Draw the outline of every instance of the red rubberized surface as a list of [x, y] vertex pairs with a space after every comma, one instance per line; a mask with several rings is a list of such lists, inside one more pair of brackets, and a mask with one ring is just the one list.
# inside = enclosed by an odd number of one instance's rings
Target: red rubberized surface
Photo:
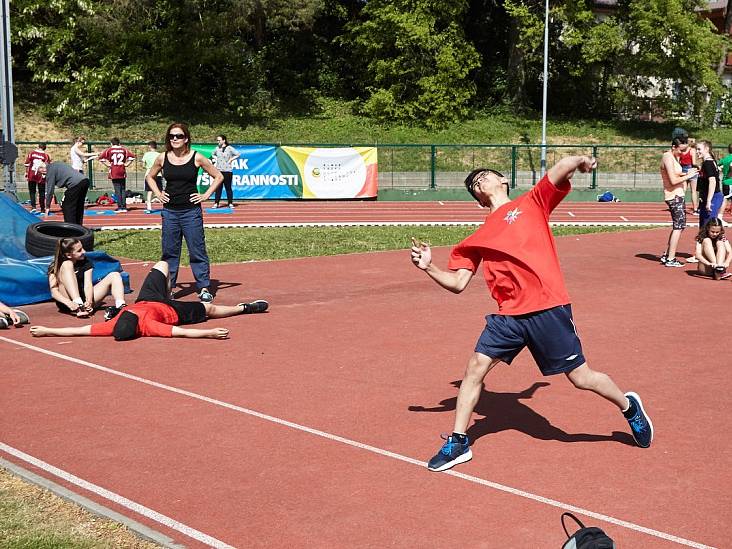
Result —
[[[275, 422], [52, 357], [0, 339], [1, 442], [237, 547], [440, 547], [457, 543], [465, 547], [560, 547], [564, 539], [557, 507], [452, 475], [429, 473], [424, 467]], [[657, 429], [651, 449], [635, 448], [620, 412], [597, 396], [574, 389], [562, 376], [542, 378], [526, 351], [510, 367], [500, 366], [490, 373], [471, 428], [474, 458], [455, 471], [709, 546], [730, 547], [731, 509], [729, 387], [732, 380], [727, 340], [732, 284], [690, 276], [694, 269], [663, 268], [656, 259], [667, 239], [667, 229], [558, 238], [558, 247], [589, 366], [608, 373], [622, 389], [640, 393]], [[210, 321], [209, 326], [230, 326], [229, 341], [144, 339], [119, 344], [108, 338], [32, 338], [26, 328], [0, 332], [0, 337], [26, 343], [425, 462], [440, 447], [439, 433], [451, 429], [456, 387], [487, 313], [496, 310], [480, 278], [458, 297], [439, 288], [412, 266], [405, 251], [214, 266], [211, 275], [221, 282], [218, 304], [265, 297], [271, 304], [270, 313]], [[605, 529], [620, 547], [679, 547], [679, 543], [596, 518], [580, 517]], [[203, 544], [79, 488], [75, 490], [151, 526], [194, 548]], [[26, 306], [34, 324], [61, 325], [86, 322], [57, 314], [51, 304]], [[147, 266], [129, 265], [134, 287], [139, 286]], [[444, 265], [448, 248], [436, 249], [436, 261]], [[5, 459], [27, 466], [22, 460], [1, 452]], [[182, 269], [181, 281], [191, 281], [190, 270]], [[692, 243], [685, 234], [681, 250]]]
[[[230, 214], [204, 212], [204, 223], [209, 224], [297, 224], [372, 223], [482, 223], [487, 213], [474, 202], [400, 202], [352, 201], [348, 202], [268, 201], [241, 202]], [[615, 203], [565, 202], [559, 205], [550, 218], [552, 222], [576, 223], [610, 223], [627, 224], [670, 223], [670, 215], [665, 205], [661, 201], [650, 203]], [[136, 205], [127, 212], [110, 215], [87, 215], [93, 211], [112, 211], [114, 207], [88, 207], [83, 225], [93, 228], [121, 226], [148, 227], [160, 226], [161, 222], [160, 214], [144, 214], [144, 205]], [[689, 214], [688, 221], [691, 225], [698, 221], [698, 217]], [[48, 219], [57, 220], [61, 218], [60, 212]]]

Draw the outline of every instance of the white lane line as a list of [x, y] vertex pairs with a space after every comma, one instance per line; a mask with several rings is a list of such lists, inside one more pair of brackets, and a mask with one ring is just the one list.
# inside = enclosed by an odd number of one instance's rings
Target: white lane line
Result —
[[576, 217], [575, 214], [570, 211], [566, 212], [568, 213], [568, 215], [572, 217]]
[[444, 203], [442, 201], [438, 201], [438, 203], [442, 206], [444, 206]]
[[[286, 420], [189, 391], [109, 368], [80, 359], [0, 336], [0, 340], [34, 351], [137, 382], [255, 417], [277, 424], [357, 448], [423, 468], [427, 466], [425, 462], [406, 456]], [[576, 513], [638, 532], [698, 549], [714, 549], [709, 546], [623, 520], [538, 495], [477, 477], [450, 470], [442, 473], [503, 492]]]
[[623, 221], [627, 222], [629, 221], [626, 217], [622, 216], [620, 216], [620, 219], [624, 220]]
[[234, 547], [178, 521], [151, 509], [65, 471], [10, 446], [0, 442], [0, 450], [68, 482], [98, 495], [123, 507], [133, 511], [209, 546], [224, 549], [234, 549]]

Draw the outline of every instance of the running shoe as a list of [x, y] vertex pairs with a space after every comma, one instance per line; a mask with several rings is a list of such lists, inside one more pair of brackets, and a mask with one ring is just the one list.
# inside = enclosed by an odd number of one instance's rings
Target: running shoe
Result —
[[201, 302], [205, 303], [209, 303], [213, 302], [214, 298], [214, 297], [210, 292], [208, 289], [203, 289], [199, 291], [198, 296]]
[[19, 324], [21, 325], [25, 324], [29, 324], [30, 322], [29, 316], [23, 311], [18, 309], [13, 309], [13, 312], [16, 314], [20, 321]]
[[668, 259], [668, 257], [666, 253], [663, 253], [660, 258], [660, 262], [661, 264], [665, 264]]
[[719, 276], [720, 280], [725, 280], [730, 278], [731, 276], [732, 278], [732, 273], [726, 272]]
[[465, 443], [460, 443], [451, 435], [442, 434], [441, 436], [445, 442], [439, 451], [429, 462], [427, 467], [431, 471], [440, 472], [451, 468], [456, 465], [469, 461], [472, 457], [472, 453], [469, 445], [469, 441], [466, 436]]
[[4, 315], [0, 315], [0, 329], [7, 329], [9, 326], [9, 320]]
[[692, 256], [685, 260], [687, 264], [688, 263], [699, 263], [699, 261], [696, 257]]
[[106, 321], [112, 320], [114, 318], [119, 314], [122, 309], [127, 306], [124, 303], [121, 307], [111, 306], [105, 308], [104, 319]]
[[684, 265], [675, 258], [671, 259], [668, 259], [662, 264], [666, 267], [683, 267]]
[[630, 403], [629, 412], [633, 409], [634, 413], [631, 417], [625, 416], [631, 428], [632, 435], [637, 445], [643, 448], [649, 448], [653, 439], [653, 426], [643, 407], [642, 402], [638, 394], [633, 392], [624, 393]]
[[242, 314], [247, 314], [262, 313], [267, 310], [269, 305], [267, 301], [263, 300], [257, 300], [247, 303], [239, 303], [238, 306], [242, 308]]

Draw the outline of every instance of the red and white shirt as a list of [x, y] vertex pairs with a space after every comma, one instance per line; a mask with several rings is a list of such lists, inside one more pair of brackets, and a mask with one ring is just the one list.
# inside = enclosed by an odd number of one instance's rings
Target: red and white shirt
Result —
[[26, 181], [31, 182], [40, 183], [44, 181], [45, 177], [44, 175], [38, 172], [38, 165], [41, 163], [49, 163], [51, 160], [50, 156], [44, 151], [40, 149], [33, 150], [26, 157], [24, 164], [26, 168]]
[[528, 192], [493, 211], [478, 230], [453, 248], [448, 265], [450, 270], [468, 269], [475, 273], [482, 260], [485, 279], [492, 296], [498, 304], [500, 315], [519, 315], [535, 312], [570, 303], [560, 266], [553, 235], [548, 224], [549, 215], [572, 188], [568, 179], [556, 186], [545, 176]]
[[109, 179], [121, 179], [126, 178], [126, 165], [129, 160], [136, 158], [135, 154], [125, 147], [120, 145], [113, 145], [102, 152], [99, 156], [99, 160], [106, 160], [109, 164]]

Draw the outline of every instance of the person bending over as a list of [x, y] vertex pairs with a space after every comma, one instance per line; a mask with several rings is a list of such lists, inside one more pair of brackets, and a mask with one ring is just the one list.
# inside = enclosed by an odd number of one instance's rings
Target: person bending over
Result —
[[13, 309], [0, 302], [0, 329], [5, 329], [12, 325], [16, 327], [20, 326], [20, 325], [29, 323], [29, 318], [27, 314], [21, 310], [17, 309]]
[[732, 260], [732, 247], [726, 237], [722, 220], [718, 218], [714, 217], [709, 219], [705, 225], [699, 232], [696, 238], [695, 256], [699, 262], [697, 266], [698, 273], [703, 275], [712, 277], [716, 280], [732, 278], [732, 274], [727, 272]]
[[472, 458], [467, 429], [488, 372], [500, 362], [510, 364], [524, 347], [528, 347], [543, 375], [564, 374], [576, 388], [594, 392], [616, 406], [629, 422], [635, 442], [643, 448], [650, 446], [653, 436], [653, 427], [643, 408], [640, 397], [634, 392], [623, 393], [607, 374], [591, 370], [587, 364], [573, 322], [570, 300], [566, 290], [553, 236], [548, 221], [550, 214], [571, 189], [570, 180], [575, 171], [589, 172], [596, 167], [596, 159], [585, 156], [571, 156], [562, 159], [528, 192], [514, 200], [509, 199], [507, 178], [493, 169], [478, 169], [470, 173], [464, 181], [468, 191], [489, 213], [481, 227], [453, 248], [446, 271], [433, 264], [430, 245], [413, 240], [411, 261], [439, 285], [455, 294], [464, 291], [482, 263], [486, 283], [498, 306], [498, 313], [486, 316], [487, 323], [468, 363], [458, 394], [453, 431], [440, 450], [427, 464], [431, 471], [443, 471]]
[[74, 314], [80, 318], [86, 318], [91, 315], [95, 307], [99, 306], [110, 292], [115, 300], [115, 305], [105, 308], [105, 320], [109, 320], [118, 314], [125, 305], [123, 281], [120, 272], [111, 272], [96, 284], [93, 284], [93, 263], [87, 258], [82, 244], [77, 238], [67, 238], [58, 239], [55, 255], [48, 269], [48, 278], [51, 295], [61, 313]]
[[161, 261], [154, 265], [144, 281], [135, 304], [126, 307], [118, 316], [107, 322], [77, 327], [55, 328], [34, 325], [30, 329], [32, 336], [112, 336], [118, 341], [130, 340], [140, 336], [201, 338], [227, 339], [230, 331], [225, 328], [200, 329], [180, 327], [184, 325], [201, 323], [210, 318], [223, 318], [241, 314], [262, 313], [268, 309], [268, 301], [258, 300], [233, 306], [215, 305], [211, 303], [187, 302], [170, 299], [169, 268], [167, 262]]

